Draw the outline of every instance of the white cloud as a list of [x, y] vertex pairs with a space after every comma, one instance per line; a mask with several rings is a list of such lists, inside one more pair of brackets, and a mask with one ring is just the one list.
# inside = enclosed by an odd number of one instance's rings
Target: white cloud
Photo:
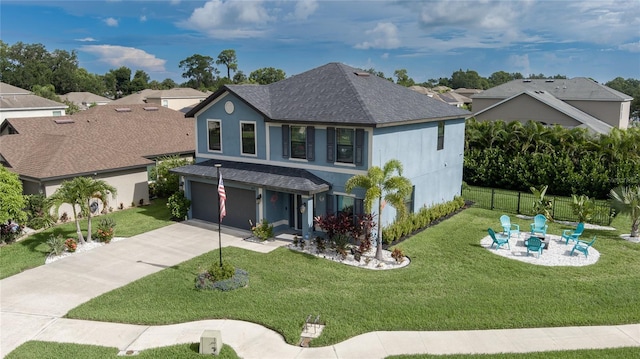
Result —
[[112, 17], [110, 17], [108, 18], [103, 20], [107, 26], [113, 27], [117, 27], [118, 25], [118, 20]]
[[385, 60], [389, 58], [389, 54], [387, 51], [385, 54], [384, 52], [381, 56], [382, 59], [386, 59]]
[[386, 22], [387, 23], [378, 23], [374, 29], [368, 30], [364, 33], [370, 36], [371, 40], [369, 41], [365, 41], [356, 45], [355, 48], [360, 49], [368, 49], [372, 48], [385, 49], [393, 49], [400, 46], [400, 41], [398, 37], [398, 28], [394, 24]]
[[140, 21], [142, 22], [146, 22], [147, 20], [147, 16], [145, 15], [141, 15], [140, 17]]
[[640, 41], [633, 43], [626, 43], [619, 46], [619, 49], [631, 52], [640, 52]]
[[85, 45], [79, 48], [82, 51], [90, 53], [98, 57], [100, 61], [108, 64], [114, 67], [119, 67], [124, 66], [143, 69], [150, 72], [164, 72], [166, 60], [156, 58], [155, 56], [144, 51], [136, 48], [112, 45]]
[[518, 72], [522, 73], [525, 77], [531, 74], [531, 68], [528, 54], [523, 55], [511, 55], [508, 60], [508, 64], [518, 70]]
[[83, 38], [75, 39], [75, 41], [84, 42], [93, 42], [97, 41], [97, 40], [91, 37], [87, 37]]
[[209, 0], [204, 6], [194, 10], [189, 19], [179, 24], [184, 27], [202, 32], [213, 38], [239, 38], [260, 37], [264, 36], [264, 32], [267, 23], [273, 20], [264, 6], [262, 1], [253, 1], [249, 2], [237, 1]]
[[293, 13], [290, 17], [297, 20], [306, 20], [311, 15], [318, 9], [318, 2], [315, 0], [301, 0], [296, 2], [295, 8]]

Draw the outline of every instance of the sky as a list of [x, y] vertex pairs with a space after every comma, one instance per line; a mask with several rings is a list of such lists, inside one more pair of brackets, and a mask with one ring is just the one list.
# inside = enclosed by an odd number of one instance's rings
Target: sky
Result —
[[[640, 79], [640, 1], [604, 0], [516, 0], [508, 1], [476, 0], [472, 1], [450, 0], [411, 1], [389, 0], [354, 1], [350, 0], [266, 0], [262, 1], [222, 0], [195, 1], [177, 0], [153, 1], [142, 0], [72, 1], [1, 0], [0, 5], [0, 39], [9, 45], [20, 41], [27, 44], [41, 43], [50, 51], [58, 49], [77, 52], [79, 66], [99, 75], [121, 66], [147, 71], [152, 80], [172, 79], [178, 83], [185, 82], [179, 62], [195, 54], [216, 58], [223, 49], [236, 50], [238, 69], [247, 75], [257, 69], [267, 67], [283, 69], [288, 77], [333, 61], [364, 69], [373, 68], [391, 78], [395, 70], [404, 69], [418, 83], [442, 77], [449, 78], [457, 70], [474, 70], [485, 78], [498, 71], [524, 74], [564, 75], [568, 77], [590, 77], [603, 84], [617, 77]], [[225, 65], [218, 65], [221, 75], [226, 74]]]

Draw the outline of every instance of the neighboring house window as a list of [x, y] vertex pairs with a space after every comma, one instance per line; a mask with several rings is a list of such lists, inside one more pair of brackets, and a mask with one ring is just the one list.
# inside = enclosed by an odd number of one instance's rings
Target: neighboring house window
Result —
[[240, 121], [241, 131], [241, 150], [242, 154], [246, 154], [255, 155], [256, 153], [256, 126], [255, 122], [244, 122]]
[[164, 107], [168, 107], [168, 100], [162, 100], [162, 106]]
[[415, 209], [414, 205], [415, 199], [415, 184], [412, 188], [411, 192], [404, 200], [405, 207], [407, 208], [408, 213], [414, 213]]
[[221, 144], [221, 120], [208, 120], [207, 125], [208, 123], [208, 147], [210, 151], [222, 151]]
[[291, 126], [291, 157], [293, 158], [306, 159], [306, 126]]
[[334, 128], [330, 127], [327, 130], [327, 162], [348, 163], [359, 165], [363, 165], [364, 130], [362, 129]]
[[282, 150], [283, 158], [288, 158], [305, 159], [309, 161], [314, 161], [315, 157], [315, 128], [312, 126], [298, 126], [282, 125]]
[[62, 115], [61, 111], [53, 111], [53, 116], [56, 117], [60, 116]]
[[442, 150], [444, 147], [444, 141], [445, 125], [444, 121], [439, 121], [438, 124], [438, 131], [437, 146], [437, 150]]

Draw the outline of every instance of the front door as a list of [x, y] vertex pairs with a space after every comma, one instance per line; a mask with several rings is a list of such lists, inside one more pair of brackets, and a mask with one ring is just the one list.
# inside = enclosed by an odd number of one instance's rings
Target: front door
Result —
[[302, 230], [302, 217], [300, 213], [300, 207], [302, 204], [302, 200], [301, 195], [289, 194], [289, 205], [290, 209], [289, 213], [290, 215], [289, 222], [289, 226], [297, 230]]

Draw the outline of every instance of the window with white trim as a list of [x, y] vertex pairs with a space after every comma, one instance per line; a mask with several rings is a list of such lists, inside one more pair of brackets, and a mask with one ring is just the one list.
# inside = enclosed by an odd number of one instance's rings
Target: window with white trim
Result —
[[290, 126], [290, 132], [291, 142], [290, 140], [291, 148], [291, 158], [306, 159], [307, 157], [306, 149], [307, 147], [307, 135], [306, 126]]
[[221, 120], [207, 120], [208, 132], [208, 149], [211, 151], [222, 151], [222, 145], [221, 140], [222, 136], [221, 131]]
[[336, 158], [336, 162], [345, 163], [354, 163], [355, 129], [340, 128], [336, 128], [336, 145], [337, 151]]
[[241, 135], [241, 153], [244, 155], [256, 155], [256, 122], [248, 122], [240, 121]]

